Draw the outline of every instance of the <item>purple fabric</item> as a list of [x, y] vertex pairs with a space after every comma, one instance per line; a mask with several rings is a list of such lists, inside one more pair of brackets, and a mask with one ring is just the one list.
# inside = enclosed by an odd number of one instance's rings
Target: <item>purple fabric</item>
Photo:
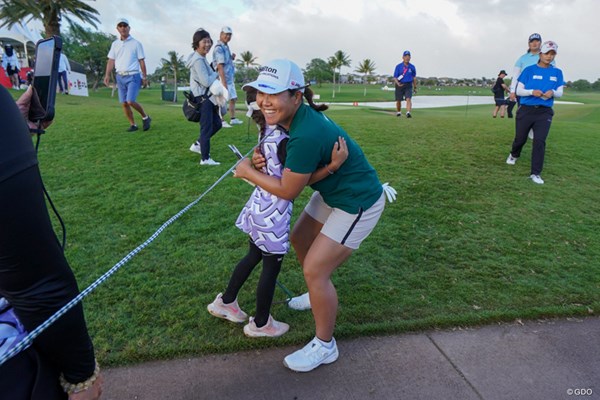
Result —
[[[277, 197], [257, 186], [237, 218], [236, 226], [249, 235], [257, 247], [263, 251], [274, 254], [286, 254], [289, 250], [289, 235], [292, 210], [292, 202]], [[283, 139], [288, 138], [287, 134], [274, 127], [268, 127], [265, 134], [267, 137], [263, 143], [261, 150], [267, 161], [267, 174], [278, 178], [282, 176], [284, 166], [280, 161], [277, 154], [278, 145]]]
[[6, 353], [21, 341], [27, 334], [27, 332], [16, 316], [13, 309], [5, 299], [0, 297], [0, 356]]

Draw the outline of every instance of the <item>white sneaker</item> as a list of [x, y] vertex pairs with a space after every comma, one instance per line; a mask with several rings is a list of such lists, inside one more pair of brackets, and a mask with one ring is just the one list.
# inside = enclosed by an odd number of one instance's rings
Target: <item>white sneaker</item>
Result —
[[232, 126], [230, 124], [223, 120], [222, 123], [222, 127], [225, 128], [231, 128]]
[[309, 295], [309, 293], [307, 292], [303, 294], [302, 295], [291, 298], [288, 303], [288, 307], [295, 310], [299, 310], [299, 311], [311, 309], [311, 305]]
[[200, 165], [216, 166], [221, 164], [219, 163], [221, 162], [217, 162], [212, 159], [213, 158], [208, 158], [208, 159], [200, 161]]
[[529, 129], [531, 130], [528, 133], [528, 138], [532, 140], [534, 139], [534, 133], [533, 129]]
[[243, 124], [243, 121], [240, 120], [236, 118], [232, 118], [230, 121], [230, 124], [233, 125], [238, 125]]
[[201, 147], [199, 143], [198, 142], [194, 142], [190, 147], [189, 150], [196, 153], [201, 154]]
[[531, 174], [530, 177], [530, 178], [534, 183], [539, 184], [544, 184], [544, 182], [542, 178], [538, 175]]
[[207, 309], [211, 315], [237, 323], [241, 323], [245, 322], [248, 316], [244, 311], [242, 311], [237, 302], [237, 298], [233, 303], [225, 304], [222, 299], [222, 293], [219, 293], [216, 297], [214, 301], [207, 306]]
[[283, 364], [293, 371], [302, 372], [307, 372], [312, 370], [323, 364], [330, 364], [337, 360], [339, 354], [336, 343], [334, 338], [332, 338], [331, 348], [327, 348], [322, 344], [320, 340], [315, 337], [303, 348], [285, 357]]
[[286, 333], [289, 329], [289, 325], [285, 323], [274, 320], [270, 314], [269, 319], [265, 325], [261, 327], [257, 327], [253, 317], [250, 317], [250, 320], [248, 324], [244, 326], [243, 330], [245, 335], [249, 337], [278, 337]]
[[509, 154], [508, 158], [506, 160], [506, 164], [512, 165], [516, 165], [515, 164], [518, 158], [512, 156], [512, 154]]

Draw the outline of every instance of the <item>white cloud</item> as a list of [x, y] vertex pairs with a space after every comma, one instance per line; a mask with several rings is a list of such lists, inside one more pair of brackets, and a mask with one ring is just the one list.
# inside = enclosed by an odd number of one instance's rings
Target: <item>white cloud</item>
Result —
[[352, 70], [366, 57], [377, 64], [377, 73], [390, 75], [405, 49], [411, 50], [419, 76], [494, 77], [500, 69], [511, 70], [515, 60], [527, 49], [527, 37], [534, 32], [540, 32], [544, 39], [553, 39], [560, 45], [557, 66], [562, 68], [568, 81], [582, 78], [594, 81], [599, 78], [600, 55], [596, 50], [588, 51], [588, 43], [597, 37], [595, 16], [600, 13], [600, 4], [593, 0], [538, 0], [534, 2], [525, 0], [316, 0], [172, 0], [168, 1], [148, 0], [102, 0], [91, 4], [100, 12], [101, 30], [116, 34], [115, 20], [122, 15], [130, 20], [133, 35], [143, 43], [150, 72], [154, 70], [168, 51], [174, 50], [185, 56], [191, 52], [191, 36], [198, 27], [205, 27], [216, 40], [222, 25], [230, 25], [235, 32], [230, 45], [234, 52], [251, 51], [261, 63], [277, 57], [288, 57], [303, 67], [313, 58], [326, 59], [338, 50], [343, 50], [352, 60]]

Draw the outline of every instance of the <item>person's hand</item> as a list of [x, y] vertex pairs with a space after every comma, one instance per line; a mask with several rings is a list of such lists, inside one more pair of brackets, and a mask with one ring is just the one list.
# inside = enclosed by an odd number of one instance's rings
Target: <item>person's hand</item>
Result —
[[106, 76], [105, 76], [103, 81], [105, 85], [105, 86], [110, 87], [110, 79], [108, 75]]
[[544, 93], [543, 93], [541, 97], [546, 100], [552, 98], [554, 95], [554, 91], [550, 89]]
[[234, 171], [233, 170], [234, 177], [243, 179], [247, 177], [249, 173], [253, 168], [251, 162], [248, 158], [243, 158], [236, 167]]
[[386, 182], [382, 185], [383, 191], [385, 194], [389, 203], [391, 203], [395, 201], [397, 196], [397, 191]]
[[[31, 85], [20, 97], [16, 102], [20, 112], [24, 118], [27, 122], [29, 129], [37, 129], [38, 127], [37, 123], [29, 120], [29, 111], [31, 104], [33, 93], [33, 88]], [[43, 121], [41, 124], [41, 128], [44, 129], [51, 125], [53, 121]]]
[[260, 151], [258, 147], [254, 149], [254, 153], [253, 153], [251, 165], [256, 169], [260, 171], [264, 171], [264, 169], [266, 166], [266, 160], [264, 156]]
[[340, 136], [337, 141], [334, 145], [331, 156], [331, 162], [327, 166], [330, 171], [336, 172], [346, 160], [348, 157], [348, 151], [347, 144], [344, 138]]
[[92, 386], [90, 386], [87, 390], [69, 395], [68, 400], [96, 400], [100, 399], [102, 392], [103, 376], [100, 374], [94, 382]]
[[543, 93], [541, 90], [538, 90], [536, 89], [532, 91], [532, 95], [535, 97], [542, 97]]
[[510, 92], [509, 97], [510, 101], [512, 102], [516, 102], [516, 94], [514, 92]]

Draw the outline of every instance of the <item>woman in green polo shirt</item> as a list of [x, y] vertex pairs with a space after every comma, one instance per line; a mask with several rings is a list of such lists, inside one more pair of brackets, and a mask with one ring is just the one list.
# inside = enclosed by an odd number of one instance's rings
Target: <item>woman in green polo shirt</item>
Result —
[[[309, 371], [321, 365], [334, 362], [339, 356], [333, 333], [335, 325], [338, 301], [336, 291], [330, 279], [332, 274], [352, 253], [369, 234], [375, 226], [384, 208], [385, 196], [376, 172], [368, 162], [359, 146], [336, 124], [319, 111], [327, 109], [325, 105], [316, 106], [312, 101], [312, 92], [305, 84], [301, 69], [290, 60], [272, 60], [261, 68], [257, 80], [244, 86], [258, 89], [257, 102], [269, 125], [277, 125], [289, 132], [285, 168], [281, 179], [266, 175], [258, 171], [264, 161], [260, 154], [255, 154], [252, 161], [246, 159], [236, 169], [236, 177], [245, 178], [277, 196], [288, 199], [295, 199], [308, 184], [315, 192], [293, 228], [291, 242], [303, 267], [316, 327], [316, 337], [303, 348], [285, 357], [284, 364], [290, 369], [301, 372]], [[334, 150], [346, 141], [348, 157], [339, 169], [328, 168]], [[325, 178], [318, 181], [310, 176], [320, 167], [325, 167]], [[308, 105], [303, 103], [303, 96], [307, 99]]]

